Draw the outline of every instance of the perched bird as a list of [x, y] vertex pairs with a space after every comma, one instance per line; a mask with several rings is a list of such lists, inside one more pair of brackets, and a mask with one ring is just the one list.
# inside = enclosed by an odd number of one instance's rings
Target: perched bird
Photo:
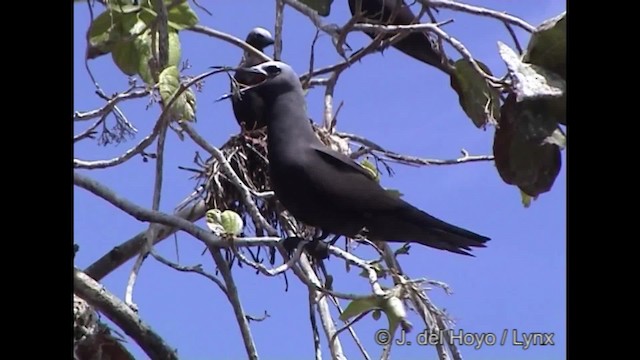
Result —
[[[242, 129], [253, 130], [262, 128], [266, 125], [263, 118], [262, 101], [255, 93], [244, 93], [239, 96], [233, 96], [231, 100], [235, 118]], [[267, 47], [274, 44], [274, 39], [269, 31], [260, 27], [255, 27], [247, 36], [245, 42], [254, 47], [258, 50], [263, 51]], [[251, 67], [264, 61], [262, 59], [249, 52], [245, 52], [239, 66], [244, 67]], [[255, 76], [248, 73], [236, 72], [234, 79], [241, 84], [246, 85], [251, 85], [255, 83]]]
[[[375, 24], [398, 25], [410, 25], [416, 23], [415, 16], [409, 6], [402, 0], [361, 0], [361, 11], [368, 22]], [[412, 32], [400, 41], [396, 42], [393, 46], [404, 53], [418, 60], [435, 67], [450, 75], [452, 69], [451, 65], [445, 62], [436, 50], [434, 50], [438, 43], [432, 42], [426, 34], [421, 32]], [[360, 0], [348, 0], [349, 6], [352, 16], [360, 12], [357, 8], [357, 2]], [[394, 20], [388, 23], [393, 11], [398, 3], [401, 7], [397, 12]], [[366, 34], [373, 39], [378, 34], [369, 30]], [[396, 34], [388, 34], [382, 39], [388, 39]]]
[[251, 90], [263, 100], [264, 110], [263, 118], [267, 125], [267, 142], [270, 180], [277, 198], [292, 215], [304, 223], [331, 234], [354, 237], [365, 227], [367, 238], [373, 241], [404, 242], [418, 243], [435, 248], [470, 256], [471, 247], [484, 247], [488, 238], [444, 222], [422, 211], [381, 187], [370, 172], [348, 157], [325, 146], [315, 135], [306, 113], [305, 100], [299, 78], [289, 65], [278, 61], [270, 61], [252, 67], [237, 70], [243, 72], [261, 76], [262, 83]]

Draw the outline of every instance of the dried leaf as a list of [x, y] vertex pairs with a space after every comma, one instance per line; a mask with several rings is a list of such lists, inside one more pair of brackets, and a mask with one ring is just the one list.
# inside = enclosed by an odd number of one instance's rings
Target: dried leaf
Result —
[[561, 167], [561, 148], [554, 142], [562, 142], [558, 138], [558, 125], [547, 117], [543, 108], [540, 112], [540, 104], [533, 100], [517, 103], [513, 94], [507, 98], [502, 110], [501, 119], [495, 133], [493, 148], [496, 166], [499, 174], [505, 183], [518, 186], [527, 195], [534, 197], [551, 189]]
[[523, 63], [518, 55], [510, 48], [502, 42], [498, 42], [500, 55], [506, 64], [513, 81], [513, 90], [517, 96], [515, 101], [519, 102], [528, 99], [551, 98], [561, 98], [565, 93], [566, 85], [564, 80], [558, 75], [537, 65]]

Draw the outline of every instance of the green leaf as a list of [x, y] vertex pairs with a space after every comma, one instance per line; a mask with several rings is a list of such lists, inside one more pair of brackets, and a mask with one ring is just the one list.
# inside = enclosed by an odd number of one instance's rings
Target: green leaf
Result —
[[[171, 117], [177, 121], [190, 121], [194, 119], [195, 113], [195, 94], [189, 89], [181, 93], [179, 96], [173, 103], [170, 110]], [[179, 71], [176, 66], [170, 66], [161, 72], [159, 79], [159, 91], [165, 105], [167, 107], [180, 87]], [[223, 218], [225, 216], [223, 212]]]
[[181, 55], [181, 45], [179, 36], [178, 32], [174, 31], [169, 31], [168, 36], [169, 47], [168, 60], [167, 66], [176, 66], [180, 63]]
[[224, 229], [226, 234], [239, 235], [242, 231], [244, 226], [243, 221], [239, 214], [231, 210], [225, 210], [221, 215], [221, 224]]
[[132, 41], [122, 41], [115, 44], [112, 50], [112, 58], [114, 62], [123, 73], [130, 76], [137, 74], [138, 70], [138, 65], [140, 60], [139, 57], [138, 47], [136, 46], [135, 41], [131, 40]]
[[351, 301], [347, 307], [339, 317], [340, 321], [348, 321], [350, 318], [355, 317], [367, 311], [381, 308], [380, 300], [377, 296], [373, 295], [372, 296]]
[[211, 231], [219, 235], [225, 234], [228, 235], [238, 235], [241, 233], [244, 226], [242, 219], [238, 214], [230, 210], [226, 210], [222, 212], [218, 209], [211, 209], [206, 212], [206, 223]]
[[[135, 39], [135, 46], [137, 47], [139, 56], [138, 73], [147, 84], [154, 84], [154, 81], [149, 63], [152, 59], [151, 46], [152, 42], [151, 31], [147, 29], [147, 31]], [[166, 67], [175, 66], [179, 64], [181, 56], [181, 49], [179, 36], [177, 32], [173, 31], [169, 31], [168, 35], [169, 45], [168, 63]], [[156, 50], [159, 51], [159, 42], [156, 38]]]
[[110, 52], [113, 45], [112, 31], [123, 16], [120, 13], [107, 10], [95, 17], [88, 29], [88, 44], [89, 48], [87, 54], [88, 59], [92, 59]]
[[366, 159], [365, 159], [361, 162], [361, 166], [367, 170], [371, 173], [375, 180], [379, 182], [380, 177], [375, 165]]
[[513, 50], [503, 43], [499, 41], [498, 43], [500, 55], [506, 64], [509, 72], [513, 80], [513, 90], [517, 96], [515, 101], [520, 102], [526, 99], [553, 98], [561, 98], [565, 93], [566, 85], [564, 80], [558, 75], [537, 65], [531, 64], [527, 64], [521, 61], [520, 58]]
[[[500, 99], [498, 90], [493, 88], [487, 83], [486, 79], [477, 72], [471, 63], [465, 59], [460, 59], [455, 64], [455, 70], [450, 80], [450, 85], [457, 93], [459, 97], [459, 103], [463, 110], [478, 128], [484, 127], [487, 123], [494, 124], [499, 120], [500, 112]], [[480, 61], [476, 60], [479, 66], [489, 75], [493, 75], [488, 67]]]
[[206, 225], [212, 232], [216, 234], [220, 234], [224, 232], [224, 228], [221, 223], [221, 216], [222, 212], [218, 209], [211, 209], [206, 212]]
[[135, 39], [134, 42], [136, 48], [139, 56], [138, 68], [137, 72], [146, 84], [151, 85], [155, 83], [152, 74], [149, 62], [152, 58], [151, 51], [151, 33], [149, 29]]
[[525, 54], [522, 61], [537, 65], [547, 69], [566, 79], [566, 11], [559, 15], [543, 22], [532, 35]]
[[[169, 26], [176, 30], [182, 30], [196, 25], [199, 21], [197, 14], [192, 10], [187, 0], [183, 0], [182, 2], [168, 10], [168, 22]], [[165, 0], [165, 3], [169, 4], [173, 2], [169, 0]]]
[[330, 13], [333, 0], [299, 0], [306, 5], [317, 12], [320, 16], [327, 17]]

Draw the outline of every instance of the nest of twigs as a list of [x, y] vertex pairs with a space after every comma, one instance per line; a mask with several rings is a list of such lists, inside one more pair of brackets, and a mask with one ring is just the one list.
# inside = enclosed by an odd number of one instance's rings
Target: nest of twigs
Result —
[[[213, 155], [204, 161], [197, 152], [194, 161], [198, 168], [194, 169], [182, 168], [195, 172], [197, 194], [190, 200], [204, 199], [207, 209], [232, 210], [241, 216], [245, 225], [245, 231], [241, 236], [268, 236], [267, 231], [258, 223], [253, 220], [243, 199], [242, 194], [236, 185], [228, 178], [223, 170], [223, 165]], [[243, 183], [254, 193], [264, 193], [272, 190], [268, 172], [267, 145], [267, 135], [266, 128], [255, 130], [243, 131], [231, 137], [219, 148], [226, 160]], [[257, 208], [270, 225], [281, 232], [281, 236], [286, 236], [281, 225], [283, 220], [282, 213], [284, 209], [280, 204], [275, 196], [253, 197]], [[314, 129], [321, 141], [339, 151], [349, 152], [349, 147], [346, 140], [331, 135], [323, 128], [314, 125]], [[259, 246], [255, 254], [251, 249], [247, 249], [255, 261], [260, 263], [264, 260]], [[297, 223], [297, 227], [304, 235], [313, 233], [313, 229]], [[269, 263], [275, 264], [275, 249], [270, 249]], [[229, 263], [235, 263], [231, 252], [227, 252]]]

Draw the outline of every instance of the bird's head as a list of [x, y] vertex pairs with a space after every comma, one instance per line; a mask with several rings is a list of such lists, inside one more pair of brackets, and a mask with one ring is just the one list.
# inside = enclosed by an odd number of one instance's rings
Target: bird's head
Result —
[[267, 47], [275, 43], [273, 37], [269, 31], [261, 27], [257, 27], [252, 29], [250, 33], [246, 36], [245, 42], [259, 50], [262, 51]]
[[253, 89], [249, 90], [259, 93], [262, 97], [275, 97], [281, 94], [292, 91], [300, 91], [302, 94], [302, 88], [298, 76], [292, 68], [286, 63], [278, 61], [269, 61], [250, 67], [245, 67], [236, 69], [237, 72], [250, 74], [256, 81]]

